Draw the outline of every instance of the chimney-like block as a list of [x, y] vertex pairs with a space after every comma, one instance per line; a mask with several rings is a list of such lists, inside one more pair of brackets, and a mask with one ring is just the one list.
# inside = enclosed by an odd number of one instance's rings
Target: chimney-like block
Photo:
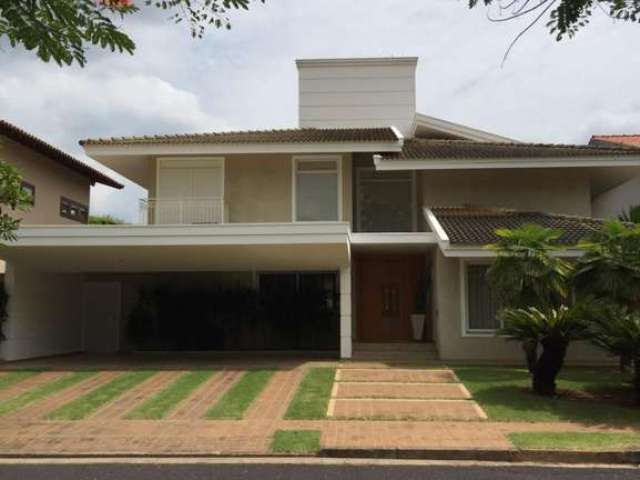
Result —
[[299, 127], [304, 128], [308, 127], [327, 128], [370, 127], [396, 126], [405, 136], [412, 136], [416, 110], [415, 77], [417, 57], [400, 57], [394, 58], [327, 59], [313, 59], [297, 60], [299, 79]]

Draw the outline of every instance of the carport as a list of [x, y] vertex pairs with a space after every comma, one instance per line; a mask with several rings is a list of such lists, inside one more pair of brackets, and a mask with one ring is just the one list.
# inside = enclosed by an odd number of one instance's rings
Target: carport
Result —
[[[20, 230], [17, 242], [1, 250], [2, 258], [7, 260], [6, 284], [10, 294], [9, 319], [5, 328], [7, 339], [0, 345], [3, 359], [10, 360], [81, 351], [110, 352], [138, 349], [151, 350], [337, 350], [343, 344], [342, 354], [350, 353], [351, 339], [350, 310], [343, 311], [339, 305], [350, 305], [348, 224], [332, 222], [325, 224], [271, 224], [196, 226], [25, 227]], [[164, 332], [163, 341], [132, 342], [131, 320], [134, 309], [140, 309], [140, 295], [144, 290], [164, 299], [159, 304], [166, 310], [173, 308], [171, 322], [172, 333]], [[241, 313], [220, 305], [231, 296], [235, 296]], [[323, 309], [309, 300], [310, 295], [323, 289]], [[167, 303], [167, 287], [181, 303]], [[251, 306], [260, 306], [259, 314], [251, 311]], [[322, 315], [310, 315], [315, 310], [322, 310]]]

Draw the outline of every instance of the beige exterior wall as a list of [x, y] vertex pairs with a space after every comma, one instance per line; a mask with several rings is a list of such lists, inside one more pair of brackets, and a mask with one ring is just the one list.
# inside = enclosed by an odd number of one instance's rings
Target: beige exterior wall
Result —
[[229, 217], [228, 221], [232, 223], [278, 222], [290, 222], [292, 217], [291, 185], [292, 181], [292, 175], [291, 156], [279, 155], [236, 155], [225, 157], [225, 201], [227, 205]]
[[[445, 361], [472, 361], [520, 364], [524, 362], [524, 356], [518, 342], [509, 342], [504, 339], [493, 336], [465, 336], [462, 302], [460, 267], [461, 259], [444, 257], [439, 250], [435, 254], [434, 276], [435, 294], [434, 310], [435, 320], [434, 336], [441, 359]], [[573, 343], [569, 348], [567, 363], [574, 364], [595, 364], [608, 363], [613, 361], [601, 351], [586, 343]]]
[[539, 211], [554, 213], [589, 216], [591, 212], [591, 197], [590, 182], [587, 175], [575, 169], [515, 169], [507, 170], [421, 171], [421, 197], [423, 206], [456, 206], [469, 205], [489, 207], [499, 207]]
[[[224, 197], [228, 215], [227, 223], [251, 223], [292, 222], [292, 192], [293, 158], [297, 156], [311, 157], [310, 155], [272, 154], [254, 154], [250, 155], [223, 155], [225, 175]], [[351, 221], [352, 217], [352, 159], [351, 154], [335, 154], [341, 158], [342, 170], [342, 203], [343, 221]], [[130, 167], [130, 174], [135, 174], [137, 182], [149, 191], [149, 196], [154, 198], [156, 189], [156, 160], [142, 157], [134, 160], [136, 167]]]
[[35, 206], [27, 212], [20, 212], [15, 215], [22, 218], [24, 224], [52, 225], [57, 224], [77, 224], [78, 222], [59, 216], [60, 196], [66, 197], [89, 207], [90, 183], [88, 178], [34, 151], [4, 137], [0, 137], [0, 158], [19, 169], [24, 181], [34, 185], [36, 190], [35, 197]]

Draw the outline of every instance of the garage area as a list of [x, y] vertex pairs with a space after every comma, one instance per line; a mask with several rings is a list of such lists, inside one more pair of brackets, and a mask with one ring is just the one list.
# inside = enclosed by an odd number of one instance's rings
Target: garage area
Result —
[[10, 295], [9, 320], [5, 326], [6, 340], [0, 343], [2, 359], [14, 360], [82, 351], [106, 353], [140, 351], [200, 352], [205, 351], [313, 351], [338, 353], [342, 345], [351, 348], [350, 311], [341, 312], [340, 304], [350, 305], [349, 250], [346, 225], [274, 225], [183, 227], [119, 227], [37, 228], [21, 229], [21, 237], [16, 245], [2, 248], [2, 255], [7, 261], [6, 285]]

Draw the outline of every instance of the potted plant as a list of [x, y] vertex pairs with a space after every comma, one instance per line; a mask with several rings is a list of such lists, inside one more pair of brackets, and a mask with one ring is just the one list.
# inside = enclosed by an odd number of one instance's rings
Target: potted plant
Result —
[[411, 316], [411, 321], [413, 336], [414, 341], [421, 341], [423, 337], [426, 315], [427, 282], [426, 276], [426, 272], [421, 272], [417, 282], [414, 306], [414, 312]]

